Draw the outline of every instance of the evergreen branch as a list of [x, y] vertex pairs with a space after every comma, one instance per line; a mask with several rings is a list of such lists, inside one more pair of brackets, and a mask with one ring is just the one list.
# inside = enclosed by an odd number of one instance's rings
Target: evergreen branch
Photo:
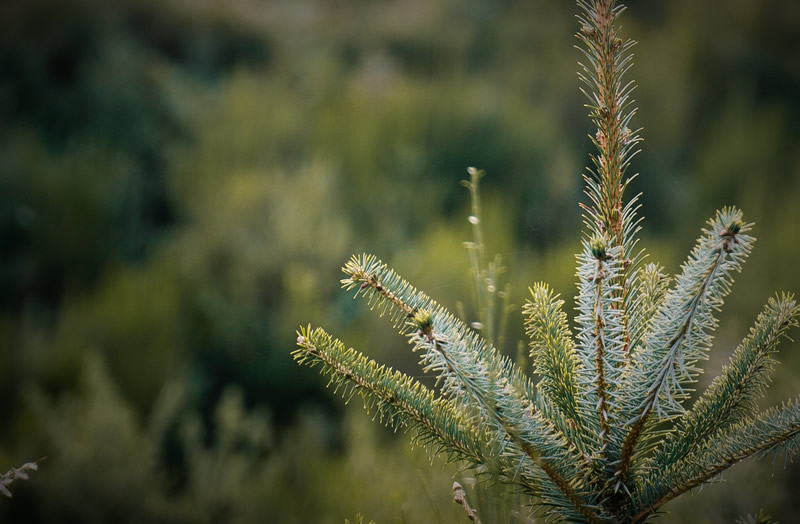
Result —
[[581, 0], [577, 3], [584, 11], [578, 18], [582, 26], [577, 36], [586, 48], [580, 48], [588, 60], [589, 65], [580, 64], [583, 71], [579, 76], [593, 94], [588, 95], [590, 116], [597, 129], [594, 140], [598, 152], [593, 161], [597, 169], [597, 181], [587, 177], [587, 192], [594, 205], [594, 209], [587, 209], [590, 217], [596, 219], [602, 231], [611, 236], [613, 246], [623, 246], [622, 256], [625, 256], [627, 244], [624, 234], [623, 211], [623, 193], [631, 179], [625, 179], [625, 171], [640, 139], [626, 127], [636, 110], [625, 111], [631, 103], [630, 94], [635, 87], [633, 83], [623, 84], [623, 77], [632, 60], [630, 49], [635, 43], [629, 40], [625, 42], [618, 38], [615, 25], [616, 19], [625, 8], [615, 6], [615, 0], [603, 0], [591, 3]]
[[613, 258], [606, 251], [605, 239], [596, 235], [588, 245], [589, 256], [585, 256], [578, 275], [582, 281], [579, 305], [581, 312], [577, 321], [583, 326], [579, 337], [587, 355], [586, 369], [594, 371], [591, 387], [596, 399], [596, 419], [599, 429], [599, 445], [598, 456], [605, 461], [609, 434], [608, 407], [609, 386], [606, 375], [607, 364], [606, 359], [610, 358], [612, 348], [609, 343], [613, 334], [610, 330], [614, 303], [608, 300], [609, 290], [606, 285], [608, 274], [604, 263]]
[[496, 428], [500, 439], [523, 451], [532, 465], [538, 466], [546, 474], [549, 481], [544, 488], [551, 484], [557, 489], [538, 493], [545, 503], [559, 509], [571, 518], [585, 517], [589, 522], [599, 522], [580, 492], [587, 472], [580, 459], [580, 454], [550, 420], [535, 410], [533, 403], [519, 399], [513, 386], [506, 377], [513, 364], [506, 358], [475, 359], [482, 353], [481, 347], [464, 343], [463, 334], [452, 328], [453, 318], [441, 317], [448, 314], [440, 309], [436, 315], [419, 309], [412, 322], [420, 329], [410, 335], [415, 350], [422, 350], [425, 370], [438, 372], [440, 377], [446, 377], [444, 390], [469, 398], [471, 405], [479, 407], [484, 421]]
[[[532, 382], [507, 358], [500, 354], [494, 347], [488, 346], [481, 337], [426, 295], [417, 290], [374, 256], [366, 255], [354, 256], [343, 268], [343, 272], [349, 277], [342, 280], [343, 287], [348, 290], [357, 289], [356, 296], [365, 296], [371, 308], [377, 309], [381, 315], [388, 314], [402, 335], [421, 331], [431, 333], [433, 320], [437, 321], [437, 331], [446, 340], [459, 347], [460, 364], [479, 368], [478, 375], [490, 368], [498, 374], [497, 378], [510, 385], [514, 395], [522, 404], [531, 405], [535, 398]], [[444, 368], [436, 368], [445, 382], [443, 390], [457, 397], [462, 397], [460, 387]]]
[[654, 457], [655, 466], [660, 468], [674, 463], [699, 447], [709, 445], [709, 436], [755, 414], [757, 399], [762, 396], [776, 362], [773, 357], [781, 340], [788, 337], [787, 330], [798, 325], [797, 319], [800, 309], [791, 295], [784, 295], [776, 298], [771, 298], [748, 335], [735, 351], [721, 376], [716, 377], [703, 396], [680, 421]]
[[[625, 329], [624, 316], [618, 307], [619, 277], [623, 268], [617, 255], [618, 247], [608, 249], [605, 237], [597, 235], [588, 241], [584, 241], [583, 252], [578, 258], [578, 270], [579, 286], [576, 321], [579, 326], [576, 351], [580, 364], [576, 370], [579, 404], [582, 419], [589, 430], [594, 447], [591, 457], [599, 461], [597, 465], [604, 469], [616, 458], [623, 435], [620, 429], [616, 391], [620, 386], [621, 374], [627, 361], [625, 349]], [[604, 477], [614, 472], [604, 472]]]
[[773, 408], [761, 414], [758, 418], [742, 422], [726, 430], [716, 433], [713, 439], [714, 444], [687, 454], [668, 468], [653, 470], [642, 478], [636, 487], [635, 497], [641, 510], [633, 517], [633, 522], [641, 522], [670, 500], [710, 480], [733, 465], [747, 458], [761, 456], [782, 449], [787, 458], [797, 452], [800, 447], [800, 401], [796, 400], [792, 403]]
[[575, 352], [574, 344], [568, 327], [566, 314], [562, 310], [563, 302], [544, 283], [537, 283], [530, 290], [532, 298], [524, 305], [523, 312], [526, 316], [526, 331], [530, 339], [530, 354], [532, 358], [535, 372], [541, 376], [538, 385], [537, 405], [544, 417], [549, 420], [565, 435], [573, 442], [583, 456], [587, 465], [592, 465], [592, 455], [596, 436], [591, 428], [587, 426], [580, 413], [576, 380], [576, 369], [580, 364]]
[[619, 258], [621, 270], [612, 283], [615, 287], [615, 307], [620, 313], [622, 352], [627, 358], [631, 343], [631, 317], [629, 311], [632, 279], [628, 275], [640, 260], [642, 253], [634, 254], [640, 222], [636, 217], [638, 195], [624, 204], [624, 192], [634, 177], [624, 176], [631, 160], [638, 152], [637, 146], [642, 138], [628, 127], [636, 109], [629, 109], [633, 102], [630, 96], [635, 87], [633, 82], [624, 83], [623, 78], [632, 61], [631, 49], [636, 43], [630, 40], [624, 42], [617, 36], [616, 19], [624, 9], [613, 0], [601, 0], [593, 2], [579, 0], [578, 4], [584, 12], [578, 16], [581, 26], [577, 36], [584, 46], [579, 48], [588, 60], [586, 65], [579, 63], [582, 69], [578, 76], [590, 91], [581, 90], [589, 100], [590, 117], [596, 128], [594, 136], [590, 136], [598, 152], [591, 157], [594, 168], [584, 175], [587, 195], [592, 205], [581, 205], [590, 236], [609, 236], [609, 251], [613, 250]]
[[601, 446], [600, 451], [601, 457], [606, 455], [609, 430], [608, 414], [610, 409], [608, 405], [609, 385], [607, 384], [606, 373], [607, 344], [604, 332], [607, 326], [606, 312], [603, 304], [604, 292], [603, 282], [606, 276], [604, 265], [605, 252], [603, 247], [601, 253], [599, 246], [596, 242], [593, 247], [596, 252], [596, 270], [594, 280], [594, 292], [592, 310], [594, 325], [593, 331], [595, 351], [595, 375], [596, 393], [598, 398], [597, 407], [600, 432], [599, 436]]
[[634, 313], [635, 319], [634, 324], [638, 327], [637, 331], [631, 334], [633, 351], [638, 347], [643, 336], [650, 331], [654, 317], [664, 302], [669, 286], [670, 278], [663, 273], [663, 267], [654, 263], [648, 263], [637, 273], [638, 287], [638, 294], [631, 309]]
[[596, 508], [593, 508], [586, 504], [583, 498], [577, 494], [570, 482], [566, 479], [560, 476], [551, 463], [540, 459], [538, 464], [545, 472], [548, 476], [567, 497], [569, 501], [573, 506], [586, 521], [592, 524], [600, 524], [606, 521], [598, 517]]
[[565, 511], [577, 509], [584, 519], [586, 512], [592, 512], [585, 503], [575, 504], [582, 497], [576, 492], [583, 487], [582, 479], [588, 474], [581, 454], [551, 421], [535, 410], [535, 399], [530, 382], [510, 360], [485, 344], [482, 338], [371, 255], [352, 258], [342, 270], [349, 276], [342, 281], [346, 289], [358, 288], [357, 294], [365, 294], [371, 306], [384, 313], [389, 312], [396, 326], [404, 319], [400, 332], [408, 334], [415, 351], [421, 351], [424, 370], [436, 373], [441, 381], [443, 393], [464, 405], [478, 407], [483, 421], [495, 428], [501, 441], [509, 440], [503, 446], [511, 444], [525, 452], [532, 464], [541, 467], [557, 490], [540, 494], [551, 505]]
[[[543, 489], [542, 479], [532, 476], [529, 467], [519, 467], [524, 463], [541, 467], [550, 482], [565, 490], [570, 500], [579, 500], [572, 485], [534, 451], [530, 444], [513, 434], [514, 444], [500, 443], [480, 425], [471, 423], [451, 399], [436, 398], [433, 392], [420, 383], [398, 371], [394, 372], [344, 345], [319, 328], [313, 330], [309, 327], [299, 330], [298, 349], [292, 353], [297, 363], [311, 365], [322, 364], [321, 373], [328, 375], [336, 391], [343, 387], [343, 396], [349, 399], [357, 391], [364, 397], [366, 410], [376, 407], [380, 421], [393, 426], [404, 425], [417, 433], [417, 439], [475, 467], [486, 466], [493, 468], [507, 482], [521, 484], [529, 494], [553, 500], [553, 494]], [[591, 510], [583, 507], [584, 513]]]
[[573, 340], [569, 330], [566, 313], [562, 309], [564, 302], [543, 283], [537, 283], [530, 289], [531, 297], [523, 307], [523, 313], [526, 317], [525, 325], [527, 334], [530, 339], [530, 352], [535, 372], [542, 377], [537, 385], [539, 396], [545, 395], [567, 418], [567, 425], [576, 429], [584, 425], [578, 410], [575, 376], [578, 363]]
[[321, 364], [321, 373], [329, 376], [336, 392], [343, 387], [343, 395], [349, 399], [356, 391], [363, 396], [367, 410], [374, 406], [381, 421], [391, 426], [407, 426], [416, 432], [421, 440], [428, 444], [435, 444], [439, 451], [445, 451], [472, 465], [479, 465], [490, 461], [487, 452], [487, 437], [479, 430], [472, 426], [451, 400], [436, 397], [434, 392], [409, 376], [381, 365], [350, 348], [345, 348], [344, 344], [319, 328], [313, 329], [309, 326], [298, 331], [298, 347], [292, 354], [297, 363], [312, 366]]
[[[711, 333], [718, 324], [713, 313], [719, 309], [732, 284], [732, 271], [740, 271], [742, 263], [751, 250], [754, 239], [746, 234], [750, 227], [742, 221], [741, 212], [734, 208], [723, 208], [708, 224], [676, 281], [675, 288], [670, 291], [652, 324], [653, 328], [646, 338], [644, 351], [638, 352], [633, 364], [631, 387], [625, 391], [625, 401], [631, 414], [631, 426], [622, 448], [619, 465], [615, 475], [620, 483], [624, 483], [633, 455], [652, 410], [662, 419], [668, 416], [669, 411], [677, 412], [681, 410], [680, 402], [688, 396], [685, 384], [694, 380], [700, 370], [694, 366], [697, 361], [705, 358], [712, 341]], [[667, 403], [666, 408], [662, 407], [662, 401]]]
[[[366, 298], [371, 309], [377, 309], [381, 317], [388, 312], [395, 328], [406, 326], [406, 319], [412, 317], [421, 306], [427, 305], [432, 301], [398, 276], [373, 255], [364, 254], [360, 256], [354, 255], [341, 270], [349, 277], [341, 280], [343, 288], [349, 291], [357, 287], [356, 296], [362, 295]], [[399, 289], [402, 298], [388, 288], [387, 285], [395, 289]], [[381, 278], [390, 281], [385, 285]]]

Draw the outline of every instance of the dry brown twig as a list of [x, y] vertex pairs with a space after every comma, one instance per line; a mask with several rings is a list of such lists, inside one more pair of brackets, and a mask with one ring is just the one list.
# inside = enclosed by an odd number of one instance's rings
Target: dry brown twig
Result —
[[480, 521], [475, 511], [468, 503], [466, 499], [466, 494], [464, 489], [459, 482], [453, 482], [453, 501], [463, 507], [470, 521], [480, 524]]
[[10, 484], [17, 480], [28, 480], [29, 478], [28, 471], [38, 471], [38, 464], [47, 458], [44, 457], [34, 462], [28, 462], [17, 468], [12, 468], [2, 475], [0, 475], [0, 494], [10, 498], [14, 496], [9, 489]]

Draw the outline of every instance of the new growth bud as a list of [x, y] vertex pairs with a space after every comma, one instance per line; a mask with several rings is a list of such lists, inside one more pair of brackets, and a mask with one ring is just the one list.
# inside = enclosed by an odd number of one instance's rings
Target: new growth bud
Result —
[[720, 236], [724, 238], [722, 245], [723, 250], [728, 253], [732, 252], [731, 242], [738, 245], [739, 240], [736, 236], [741, 230], [743, 226], [741, 219], [734, 219], [729, 225], [720, 232]]
[[604, 238], [596, 234], [592, 239], [589, 246], [592, 254], [597, 260], [604, 261], [610, 258], [607, 254], [606, 247], [607, 249], [607, 244]]
[[418, 334], [431, 340], [433, 335], [433, 318], [431, 313], [426, 310], [419, 310], [414, 313], [413, 321], [418, 330]]
[[724, 229], [720, 232], [720, 236], [733, 236], [739, 233], [743, 227], [743, 223], [740, 219], [736, 219]]

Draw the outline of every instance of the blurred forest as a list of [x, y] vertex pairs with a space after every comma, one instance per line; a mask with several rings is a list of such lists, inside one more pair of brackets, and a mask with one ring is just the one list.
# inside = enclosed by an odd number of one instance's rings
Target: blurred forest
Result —
[[[468, 165], [483, 168], [484, 225], [489, 251], [503, 253], [516, 305], [522, 303], [532, 282], [545, 279], [570, 300], [574, 289], [574, 254], [578, 252], [583, 168], [588, 162], [590, 125], [578, 90], [574, 3], [497, 0], [10, 0], [0, 7], [0, 472], [46, 455], [39, 471], [12, 486], [14, 499], [0, 498], [0, 522], [64, 523], [341, 523], [359, 512], [378, 523], [467, 521], [449, 493], [454, 477], [464, 483], [485, 522], [523, 522], [529, 513], [516, 498], [472, 487], [470, 473], [436, 460], [365, 416], [357, 399], [345, 408], [317, 374], [294, 364], [290, 356], [298, 326], [312, 321], [380, 361], [419, 375], [405, 340], [339, 289], [339, 268], [352, 253], [373, 252], [444, 305], [469, 304], [468, 192], [459, 186]], [[790, 0], [713, 2], [673, 1], [630, 2], [622, 32], [638, 41], [632, 74], [645, 143], [630, 172], [640, 172], [632, 191], [642, 193], [646, 248], [674, 273], [708, 217], [725, 204], [741, 205], [759, 241], [726, 306], [705, 381], [717, 375], [767, 299], [778, 290], [800, 292], [800, 103], [800, 3]], [[728, 522], [763, 508], [782, 522], [800, 522], [800, 465], [765, 462], [737, 466], [721, 483], [666, 506], [665, 522]], [[800, 346], [785, 342], [766, 406], [800, 394]], [[507, 352], [514, 353], [524, 331], [518, 310], [509, 319]]]

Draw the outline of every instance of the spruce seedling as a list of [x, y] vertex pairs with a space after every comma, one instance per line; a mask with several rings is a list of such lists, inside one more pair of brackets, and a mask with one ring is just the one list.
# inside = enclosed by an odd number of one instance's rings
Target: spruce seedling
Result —
[[354, 256], [344, 267], [343, 286], [391, 321], [421, 357], [422, 367], [439, 379], [436, 390], [373, 361], [318, 328], [301, 327], [293, 355], [300, 364], [316, 365], [347, 398], [359, 394], [384, 423], [407, 428], [418, 442], [482, 470], [532, 496], [552, 519], [589, 523], [642, 522], [661, 511], [663, 504], [709, 481], [740, 460], [773, 452], [796, 453], [800, 439], [800, 399], [759, 412], [756, 403], [768, 384], [778, 344], [796, 324], [800, 308], [792, 295], [780, 294], [770, 300], [724, 370], [692, 405], [690, 395], [700, 373], [699, 362], [708, 358], [720, 308], [753, 245], [752, 228], [735, 207], [722, 208], [708, 223], [678, 275], [670, 281], [658, 264], [644, 264], [644, 250], [637, 245], [641, 224], [637, 196], [625, 201], [625, 193], [633, 177], [625, 174], [642, 138], [632, 128], [634, 83], [623, 80], [632, 63], [632, 41], [619, 38], [616, 22], [624, 8], [612, 0], [579, 0], [579, 46], [585, 57], [579, 74], [594, 127], [592, 165], [584, 176], [589, 204], [582, 205], [585, 229], [577, 262], [576, 333], [571, 333], [562, 301], [543, 283], [534, 284], [523, 311], [534, 371], [541, 378], [535, 388], [530, 376], [469, 327], [372, 255]]

